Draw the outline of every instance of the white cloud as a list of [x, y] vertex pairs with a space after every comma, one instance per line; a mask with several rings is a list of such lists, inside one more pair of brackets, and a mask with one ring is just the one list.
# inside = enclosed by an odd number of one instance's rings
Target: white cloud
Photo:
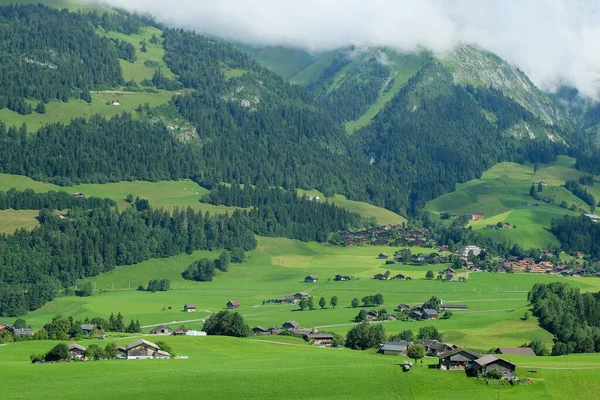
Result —
[[410, 51], [422, 46], [437, 52], [443, 52], [462, 42], [477, 44], [499, 55], [520, 68], [540, 87], [551, 90], [560, 84], [568, 84], [576, 87], [585, 95], [598, 98], [600, 91], [600, 2], [595, 0], [316, 0], [181, 0], [174, 2], [156, 0], [106, 0], [112, 5], [150, 13], [170, 25], [191, 28], [200, 32], [256, 45], [281, 45], [297, 47], [317, 52], [353, 44], [359, 46], [387, 46]]

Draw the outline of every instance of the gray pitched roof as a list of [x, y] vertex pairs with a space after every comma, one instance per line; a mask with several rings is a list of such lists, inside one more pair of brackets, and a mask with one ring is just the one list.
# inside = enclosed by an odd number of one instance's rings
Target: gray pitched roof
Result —
[[423, 309], [423, 313], [425, 313], [429, 315], [439, 315], [439, 314], [436, 310], [432, 309]]
[[145, 344], [158, 350], [160, 349], [159, 346], [151, 342], [147, 341], [143, 339], [139, 339], [135, 341], [127, 344], [126, 347], [127, 350], [137, 347], [143, 344]]
[[92, 331], [94, 329], [95, 325], [91, 324], [82, 324], [81, 327], [82, 330], [87, 331]]
[[257, 330], [259, 331], [266, 332], [269, 330], [261, 326], [257, 326], [253, 328], [253, 330]]
[[292, 325], [295, 328], [299, 328], [300, 326], [300, 325], [297, 321], [293, 320], [290, 320], [283, 324], [286, 325], [284, 324], [288, 324]]
[[315, 339], [319, 340], [324, 339], [333, 339], [333, 335], [331, 334], [307, 334], [306, 336], [310, 339]]
[[183, 307], [188, 308], [196, 308], [196, 305], [194, 304], [185, 304], [185, 306]]
[[532, 349], [528, 347], [520, 347], [518, 348], [498, 348], [498, 353], [501, 354], [526, 355], [534, 356], [536, 355]]
[[155, 332], [162, 329], [167, 329], [172, 331], [172, 328], [168, 327], [170, 326], [164, 325], [160, 325], [155, 327], [151, 330], [151, 332]]
[[14, 328], [13, 333], [15, 335], [33, 335], [33, 333], [32, 329], [27, 328], [21, 329]]
[[464, 352], [480, 360], [481, 356], [480, 354], [479, 354], [463, 348], [459, 348], [446, 352], [439, 356], [441, 359], [453, 356], [453, 355], [458, 354], [462, 352]]
[[74, 344], [69, 345], [69, 350], [77, 349], [83, 351], [87, 350], [85, 349], [87, 348], [83, 346], [76, 343], [72, 343]]
[[411, 342], [403, 341], [400, 341], [396, 342], [387, 342], [382, 345], [381, 344], [380, 350], [385, 351], [404, 351], [412, 344]]
[[496, 356], [492, 354], [489, 354], [485, 356], [478, 359], [474, 361], [477, 365], [482, 366], [484, 366], [492, 363], [499, 360], [503, 361], [514, 366], [515, 364], [511, 362]]

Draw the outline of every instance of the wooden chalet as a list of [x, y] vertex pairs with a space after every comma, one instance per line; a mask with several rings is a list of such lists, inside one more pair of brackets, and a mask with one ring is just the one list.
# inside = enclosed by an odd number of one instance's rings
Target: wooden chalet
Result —
[[311, 333], [304, 336], [304, 339], [316, 345], [331, 346], [333, 343], [333, 335], [331, 334], [317, 333]]
[[288, 330], [300, 329], [300, 325], [297, 321], [293, 320], [289, 320], [291, 321], [286, 321], [282, 326], [283, 329]]
[[151, 342], [147, 341], [143, 339], [139, 339], [126, 345], [127, 359], [137, 359], [160, 358], [171, 358], [170, 354], [161, 350], [159, 346]]
[[440, 369], [445, 370], [453, 370], [460, 369], [464, 370], [472, 366], [475, 361], [481, 358], [481, 355], [479, 354], [463, 348], [458, 348], [453, 350], [446, 352], [440, 355], [438, 365]]
[[155, 327], [150, 331], [151, 334], [156, 335], [170, 335], [173, 333], [173, 329], [168, 326], [164, 325], [160, 325]]
[[308, 275], [310, 276], [306, 276], [304, 280], [305, 283], [314, 283], [318, 282], [318, 277], [317, 277], [313, 275]]
[[184, 307], [184, 311], [187, 312], [195, 312], [196, 310], [196, 305], [194, 304], [185, 304]]
[[494, 352], [497, 354], [520, 355], [531, 356], [536, 356], [532, 348], [526, 347], [518, 347], [516, 348], [499, 348]]
[[378, 258], [381, 259], [387, 259], [391, 256], [389, 254], [385, 253], [379, 253]]
[[270, 335], [273, 333], [268, 329], [261, 326], [257, 326], [251, 329], [254, 335], [261, 336], [266, 335]]
[[298, 292], [294, 294], [295, 299], [299, 300], [304, 299], [309, 299], [307, 298], [312, 297], [306, 292]]
[[374, 275], [374, 279], [379, 280], [387, 280], [386, 276], [383, 274], [379, 273], [379, 274]]
[[482, 376], [486, 375], [489, 371], [500, 371], [504, 378], [514, 378], [516, 375], [516, 365], [511, 362], [498, 357], [492, 354], [489, 354], [485, 356], [477, 359], [472, 363], [471, 368], [477, 376]]
[[398, 274], [396, 275], [391, 279], [396, 280], [405, 280], [406, 278], [407, 277], [402, 274]]
[[85, 359], [85, 355], [86, 347], [83, 346], [76, 343], [73, 343], [69, 345], [69, 351], [71, 359], [74, 359], [81, 360]]
[[180, 327], [176, 329], [174, 329], [172, 334], [175, 336], [185, 336], [187, 332], [187, 331], [184, 327]]
[[336, 275], [334, 279], [336, 281], [342, 281], [351, 280], [351, 277], [346, 275]]
[[396, 342], [387, 342], [383, 344], [379, 347], [378, 353], [386, 355], [396, 355], [394, 356], [402, 355], [406, 355], [407, 350], [410, 345], [412, 345], [412, 342], [402, 341]]

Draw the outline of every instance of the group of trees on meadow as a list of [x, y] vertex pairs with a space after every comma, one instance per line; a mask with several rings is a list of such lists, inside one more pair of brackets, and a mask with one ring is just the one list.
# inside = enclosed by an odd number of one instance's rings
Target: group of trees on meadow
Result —
[[528, 295], [528, 299], [533, 308], [533, 314], [538, 317], [542, 327], [555, 335], [552, 355], [560, 355], [574, 353], [583, 353], [600, 352], [600, 293], [580, 293], [579, 289], [562, 282], [556, 282], [548, 284], [536, 283]]
[[138, 290], [143, 291], [157, 292], [158, 291], [168, 291], [170, 288], [171, 284], [170, 280], [166, 279], [152, 279], [154, 280], [150, 280], [146, 288], [144, 288], [141, 284], [138, 288]]
[[[315, 303], [315, 299], [312, 297], [307, 297], [309, 298], [304, 298], [300, 300], [299, 305], [301, 311], [312, 310], [316, 309]], [[318, 302], [319, 308], [324, 309], [327, 305], [327, 300], [323, 295]], [[332, 296], [329, 302], [332, 308], [336, 307], [338, 303], [338, 296]]]
[[[141, 333], [141, 327], [138, 320], [132, 320], [127, 325], [123, 316], [120, 312], [116, 316], [112, 312], [107, 319], [99, 317], [89, 318], [87, 317], [82, 320], [74, 320], [73, 317], [64, 317], [61, 315], [57, 315], [34, 334], [33, 338], [37, 340], [68, 340], [72, 338], [79, 338], [87, 335], [96, 336], [103, 332], [116, 332]], [[95, 328], [89, 333], [84, 332], [81, 327], [82, 324], [91, 324]]]
[[212, 281], [216, 273], [216, 269], [227, 273], [231, 260], [232, 260], [229, 252], [226, 250], [220, 253], [219, 258], [212, 260], [205, 258], [195, 261], [187, 267], [187, 269], [182, 272], [182, 276], [184, 279], [197, 281], [201, 282]]
[[575, 195], [589, 205], [592, 212], [594, 212], [597, 203], [593, 195], [588, 192], [581, 184], [574, 180], [566, 180], [564, 187]]
[[218, 335], [240, 337], [246, 337], [250, 336], [252, 332], [249, 326], [244, 321], [243, 317], [237, 312], [232, 312], [224, 310], [215, 314], [211, 314], [208, 319], [204, 323], [203, 330], [209, 335]]

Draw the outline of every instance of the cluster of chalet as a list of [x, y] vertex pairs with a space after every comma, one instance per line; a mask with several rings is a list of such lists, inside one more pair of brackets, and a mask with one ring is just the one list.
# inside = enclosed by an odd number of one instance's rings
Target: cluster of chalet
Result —
[[[417, 320], [430, 320], [439, 318], [439, 312], [435, 309], [427, 302], [420, 306], [410, 306], [406, 304], [399, 304], [396, 309], [400, 312], [407, 312], [410, 319]], [[440, 311], [459, 311], [468, 310], [468, 306], [461, 304], [454, 304], [442, 303], [439, 307]]]
[[333, 334], [319, 333], [315, 328], [309, 329], [302, 329], [299, 323], [293, 319], [285, 322], [281, 327], [277, 326], [266, 328], [259, 326], [252, 327], [253, 334], [258, 336], [273, 335], [277, 335], [285, 331], [294, 333], [303, 337], [307, 341], [316, 345], [327, 346], [331, 346], [333, 342]]
[[513, 354], [535, 356], [531, 348], [499, 348], [495, 354], [490, 354], [483, 356], [475, 352], [462, 348], [457, 348], [438, 355], [439, 361], [438, 367], [442, 370], [465, 370], [469, 375], [478, 376], [483, 376], [492, 371], [500, 371], [503, 378], [512, 378], [516, 377], [516, 365], [513, 363], [498, 356], [506, 354]]
[[[468, 220], [471, 221], [484, 220], [485, 217], [484, 214], [475, 212], [471, 212], [465, 214]], [[454, 213], [442, 212], [440, 214], [440, 218], [442, 219], [457, 218], [458, 214]]]
[[430, 247], [435, 245], [435, 241], [431, 239], [431, 235], [428, 230], [420, 228], [407, 228], [399, 224], [394, 225], [388, 225], [373, 227], [358, 231], [349, 231], [343, 232], [345, 246], [354, 246], [371, 244], [375, 245], [406, 246], [413, 246]]
[[[540, 274], [560, 275], [567, 276], [583, 276], [585, 272], [584, 268], [578, 267], [573, 268], [566, 265], [556, 265], [549, 261], [542, 261], [538, 262], [533, 258], [526, 258], [520, 259], [517, 257], [513, 257], [507, 260], [501, 260], [498, 269], [498, 273], [511, 272], [524, 272]], [[585, 254], [581, 252], [579, 253], [574, 253], [574, 257], [583, 258]], [[546, 249], [545, 254], [551, 257], [552, 253]]]
[[[128, 344], [124, 347], [118, 345], [116, 359], [147, 359], [151, 358], [156, 359], [167, 359], [171, 358], [171, 354], [165, 351], [161, 350], [159, 346], [142, 338]], [[86, 347], [76, 343], [72, 343], [69, 347], [70, 356], [72, 360], [88, 361], [86, 354]]]
[[5, 325], [7, 326], [0, 325], [0, 335], [7, 333], [14, 336], [33, 336], [33, 332], [32, 329], [28, 328], [16, 328], [10, 325]]
[[491, 230], [508, 229], [512, 228], [512, 225], [509, 223], [505, 222], [500, 224], [488, 224], [486, 225], [486, 229]]
[[442, 343], [436, 340], [418, 340], [414, 342], [403, 341], [387, 342], [381, 345], [378, 352], [387, 355], [406, 355], [409, 346], [417, 344], [423, 345], [426, 351], [426, 355], [432, 357], [437, 357], [446, 352], [452, 351], [457, 348], [454, 344]]
[[167, 325], [159, 325], [150, 330], [150, 334], [156, 335], [167, 336], [206, 336], [206, 332], [194, 330], [189, 330], [184, 328], [183, 326], [175, 329], [172, 328]]
[[281, 296], [276, 299], [270, 301], [272, 302], [282, 304], [297, 304], [303, 299], [307, 299], [311, 297], [307, 292], [298, 292], [293, 295], [285, 296]]
[[[444, 263], [448, 262], [448, 255], [435, 252], [427, 254], [423, 254], [419, 253], [410, 255], [410, 258], [406, 258], [401, 251], [397, 251], [394, 255], [393, 261], [397, 263], [409, 263], [415, 265], [420, 265], [437, 264]], [[447, 250], [439, 250], [442, 251], [448, 251]]]
[[379, 274], [374, 275], [374, 279], [379, 280], [410, 280], [413, 278], [404, 275], [402, 274], [401, 273], [393, 276], [390, 276], [389, 278], [384, 274], [379, 273]]

